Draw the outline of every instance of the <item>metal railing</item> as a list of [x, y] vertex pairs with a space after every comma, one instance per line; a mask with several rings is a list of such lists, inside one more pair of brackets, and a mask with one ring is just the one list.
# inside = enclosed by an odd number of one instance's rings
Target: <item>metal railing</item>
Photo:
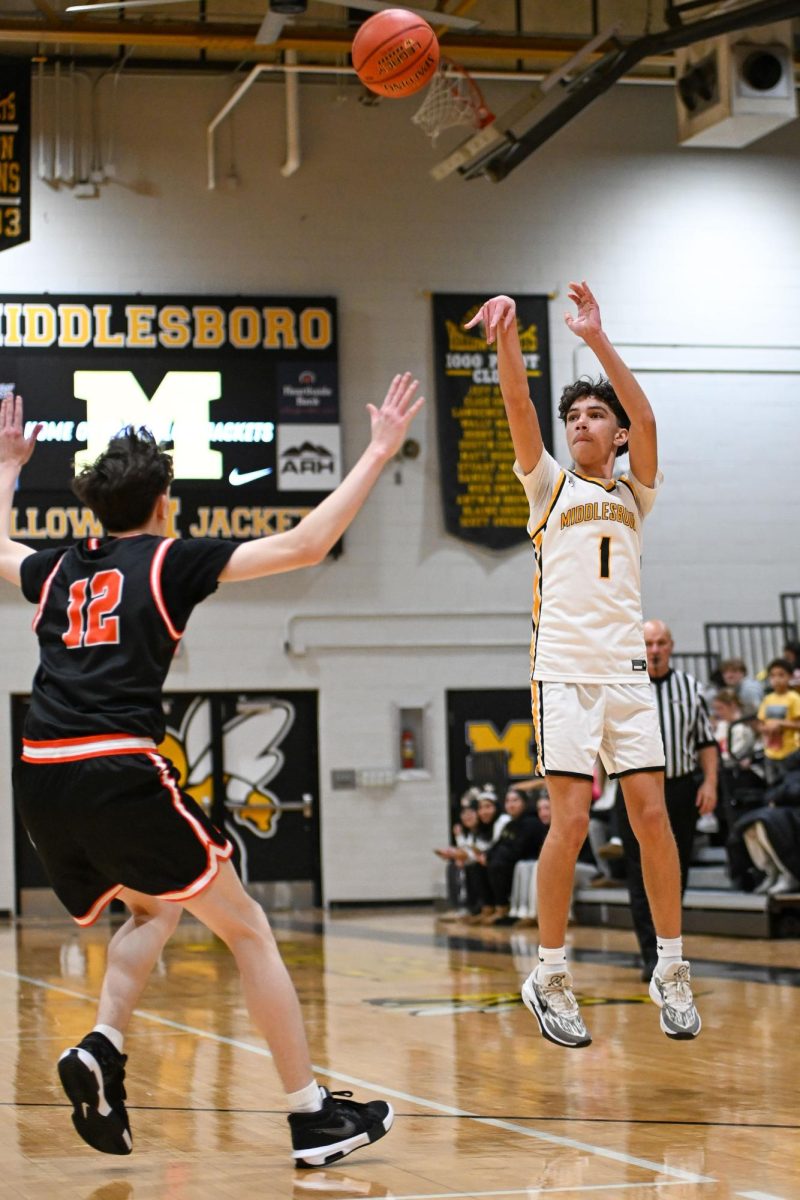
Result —
[[720, 658], [717, 653], [706, 651], [673, 651], [671, 658], [671, 665], [676, 668], [687, 673], [695, 678], [700, 684], [709, 684], [712, 674], [719, 668]]
[[740, 622], [704, 623], [705, 645], [709, 654], [715, 654], [721, 659], [742, 658], [749, 672], [754, 675], [765, 667], [770, 660], [780, 656], [787, 640], [797, 640], [797, 622], [782, 620], [771, 622]]
[[795, 629], [800, 628], [800, 592], [780, 593], [780, 601], [781, 613], [784, 624], [788, 626], [794, 625]]

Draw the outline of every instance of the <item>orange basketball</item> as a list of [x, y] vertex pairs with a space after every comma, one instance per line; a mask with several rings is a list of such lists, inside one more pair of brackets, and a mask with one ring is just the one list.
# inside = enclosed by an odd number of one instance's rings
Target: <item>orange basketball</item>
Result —
[[386, 9], [366, 20], [358, 30], [352, 44], [351, 52], [353, 65], [360, 80], [371, 91], [390, 98], [401, 98], [415, 93], [429, 82], [439, 62], [439, 45], [433, 30], [424, 19], [404, 9]]

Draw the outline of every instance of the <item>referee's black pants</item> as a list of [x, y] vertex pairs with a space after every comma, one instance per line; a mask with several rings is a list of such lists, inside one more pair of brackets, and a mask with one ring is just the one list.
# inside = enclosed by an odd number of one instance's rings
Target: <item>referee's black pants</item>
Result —
[[[654, 965], [657, 959], [656, 934], [644, 885], [639, 844], [633, 832], [625, 804], [617, 804], [622, 843], [624, 847], [632, 918], [644, 965]], [[696, 806], [698, 784], [692, 773], [665, 781], [665, 800], [669, 819], [677, 845], [681, 876], [681, 897], [686, 888], [698, 813]]]

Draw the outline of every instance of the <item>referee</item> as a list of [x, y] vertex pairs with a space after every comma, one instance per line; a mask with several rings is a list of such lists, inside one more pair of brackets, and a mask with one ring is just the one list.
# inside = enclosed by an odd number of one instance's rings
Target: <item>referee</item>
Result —
[[[682, 895], [685, 891], [698, 816], [713, 812], [717, 803], [718, 750], [699, 683], [690, 675], [670, 667], [670, 658], [674, 645], [669, 628], [662, 620], [649, 620], [644, 626], [648, 673], [657, 708], [665, 752], [665, 793], [666, 805], [680, 860]], [[656, 935], [644, 887], [639, 846], [630, 824], [625, 806], [622, 802], [618, 806], [621, 834], [626, 860], [632, 917], [642, 956], [642, 980], [649, 980], [657, 960]], [[698, 768], [703, 781], [698, 785]]]

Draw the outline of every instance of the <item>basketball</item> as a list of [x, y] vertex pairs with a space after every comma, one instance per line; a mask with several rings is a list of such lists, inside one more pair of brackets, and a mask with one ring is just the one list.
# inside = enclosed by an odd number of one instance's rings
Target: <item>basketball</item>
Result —
[[436, 69], [439, 59], [439, 45], [433, 30], [424, 19], [404, 9], [398, 8], [382, 11], [366, 20], [356, 33], [351, 52], [353, 65], [360, 80], [372, 92], [390, 98], [401, 98], [415, 93], [428, 83]]

